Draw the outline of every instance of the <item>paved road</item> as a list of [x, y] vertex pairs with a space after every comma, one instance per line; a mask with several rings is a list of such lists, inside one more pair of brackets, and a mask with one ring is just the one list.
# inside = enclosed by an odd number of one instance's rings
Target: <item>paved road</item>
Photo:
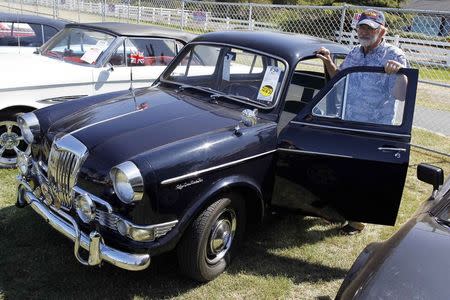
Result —
[[450, 137], [450, 112], [421, 107], [422, 106], [416, 106], [413, 125], [438, 133], [443, 134]]

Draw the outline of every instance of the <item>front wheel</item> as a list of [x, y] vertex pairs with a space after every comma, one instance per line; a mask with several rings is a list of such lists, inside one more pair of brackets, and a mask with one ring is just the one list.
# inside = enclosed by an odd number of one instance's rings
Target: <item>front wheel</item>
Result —
[[177, 249], [179, 263], [181, 271], [191, 278], [201, 282], [206, 282], [212, 280], [222, 273], [228, 266], [243, 237], [245, 229], [245, 205], [242, 198], [234, 193], [221, 197], [213, 203], [198, 216], [186, 231]]
[[24, 140], [20, 129], [16, 120], [17, 115], [11, 115], [13, 116], [0, 117], [0, 168], [5, 168], [16, 167], [17, 157], [21, 152], [29, 152], [30, 148], [28, 144]]

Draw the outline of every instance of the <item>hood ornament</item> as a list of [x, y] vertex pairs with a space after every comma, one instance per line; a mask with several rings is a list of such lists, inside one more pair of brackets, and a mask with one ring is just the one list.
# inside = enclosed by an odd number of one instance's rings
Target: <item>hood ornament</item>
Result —
[[241, 116], [241, 121], [245, 126], [250, 127], [256, 125], [258, 117], [257, 118], [258, 110], [256, 109], [252, 110], [248, 109], [246, 109], [242, 111]]
[[242, 134], [241, 130], [240, 123], [243, 123], [245, 126], [250, 127], [256, 125], [258, 119], [257, 114], [258, 114], [258, 110], [256, 109], [252, 110], [250, 109], [246, 109], [242, 111], [241, 115], [241, 119], [239, 123], [235, 126], [234, 130], [234, 134], [237, 136], [241, 136]]

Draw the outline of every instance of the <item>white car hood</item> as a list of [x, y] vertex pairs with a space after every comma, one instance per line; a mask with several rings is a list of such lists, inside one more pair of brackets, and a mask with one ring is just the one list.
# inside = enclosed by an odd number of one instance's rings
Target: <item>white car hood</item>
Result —
[[36, 51], [36, 47], [28, 47], [10, 46], [0, 46], [0, 54], [24, 54], [26, 53], [31, 54]]
[[46, 57], [36, 54], [2, 54], [0, 57], [0, 64], [1, 68], [0, 75], [0, 90], [19, 88], [36, 87], [40, 86], [77, 83], [87, 83], [93, 81], [92, 74], [93, 67], [77, 65], [51, 58]]

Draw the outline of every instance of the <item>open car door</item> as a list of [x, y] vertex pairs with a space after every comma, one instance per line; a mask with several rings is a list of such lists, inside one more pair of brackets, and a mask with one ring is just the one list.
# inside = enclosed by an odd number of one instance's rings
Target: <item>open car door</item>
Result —
[[339, 72], [302, 110], [298, 115], [279, 131], [275, 191], [289, 191], [288, 196], [278, 198], [274, 192], [273, 205], [288, 207], [298, 202], [305, 202], [311, 207], [331, 207], [347, 220], [390, 225], [395, 223], [405, 181], [409, 161], [411, 133], [418, 76], [418, 69], [401, 69], [397, 74], [387, 75], [382, 67], [352, 67]]

